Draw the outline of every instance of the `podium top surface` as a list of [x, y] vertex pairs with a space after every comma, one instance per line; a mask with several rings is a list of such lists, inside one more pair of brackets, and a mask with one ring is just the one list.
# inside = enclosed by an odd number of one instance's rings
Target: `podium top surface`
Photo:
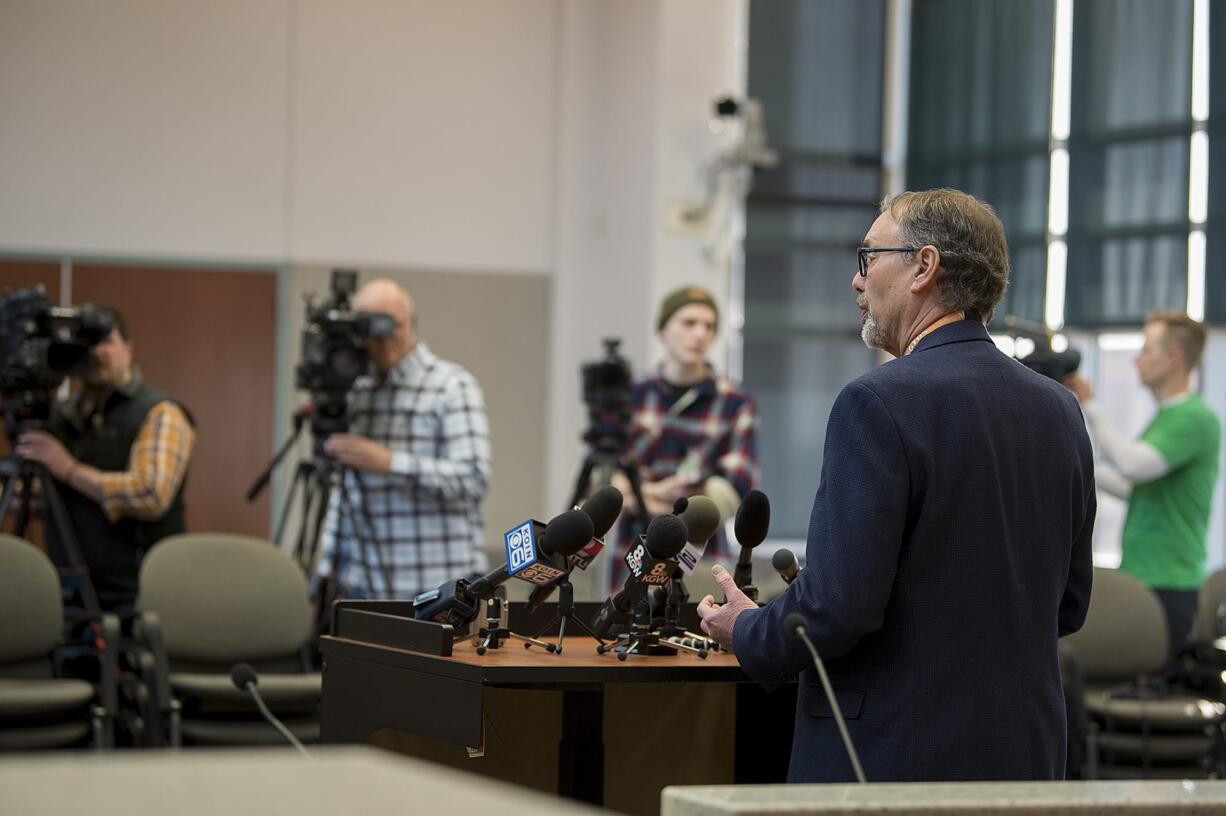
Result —
[[901, 816], [936, 816], [943, 813], [964, 816], [1019, 816], [1023, 814], [1060, 814], [1070, 816], [1108, 816], [1112, 814], [1205, 814], [1226, 812], [1226, 781], [1153, 780], [1149, 781], [905, 783], [765, 785], [668, 787], [663, 790], [661, 816], [858, 816], [890, 814]]
[[496, 813], [500, 816], [539, 816], [543, 813], [592, 814], [603, 812], [573, 801], [564, 801], [519, 787], [366, 747], [316, 747], [304, 759], [290, 748], [206, 749], [165, 752], [135, 751], [98, 754], [71, 752], [0, 760], [0, 788], [4, 812], [53, 816], [129, 816], [135, 813], [173, 813], [188, 816], [223, 814], [230, 816], [266, 816], [273, 813], [292, 813], [296, 816], [334, 816], [347, 813], [378, 814], [403, 813]]
[[682, 651], [675, 655], [632, 655], [620, 662], [614, 653], [596, 654], [597, 641], [589, 636], [566, 636], [562, 654], [551, 654], [536, 645], [526, 649], [521, 641], [509, 640], [479, 656], [470, 638], [456, 642], [452, 655], [444, 658], [352, 639], [324, 636], [319, 640], [324, 659], [335, 658], [370, 662], [488, 685], [517, 685], [540, 686], [590, 683], [647, 682], [740, 682], [749, 680], [732, 654], [712, 651], [705, 659]]

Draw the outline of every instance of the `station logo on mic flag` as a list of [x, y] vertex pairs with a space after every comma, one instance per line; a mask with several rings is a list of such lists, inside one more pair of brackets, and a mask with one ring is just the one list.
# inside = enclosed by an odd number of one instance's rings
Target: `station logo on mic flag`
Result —
[[527, 521], [504, 534], [504, 542], [506, 553], [506, 560], [509, 574], [514, 575], [521, 571], [536, 560], [536, 546], [534, 530], [531, 521]]
[[628, 551], [624, 559], [631, 574], [642, 583], [648, 585], [661, 586], [668, 583], [670, 579], [670, 563], [666, 560], [657, 560], [652, 557], [644, 542], [641, 540]]
[[518, 579], [541, 585], [548, 584], [562, 577], [566, 573], [541, 557], [537, 542], [537, 527], [540, 523], [529, 520], [503, 534], [508, 574]]

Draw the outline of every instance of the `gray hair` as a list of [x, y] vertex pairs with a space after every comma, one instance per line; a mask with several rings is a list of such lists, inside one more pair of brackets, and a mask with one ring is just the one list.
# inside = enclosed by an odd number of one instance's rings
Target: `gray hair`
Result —
[[889, 212], [898, 224], [900, 235], [906, 243], [919, 247], [931, 245], [939, 250], [944, 273], [938, 280], [938, 292], [944, 306], [951, 311], [974, 311], [985, 324], [990, 320], [1008, 285], [1010, 266], [1007, 242], [1003, 226], [992, 207], [964, 192], [946, 188], [908, 192], [884, 198], [879, 212]]

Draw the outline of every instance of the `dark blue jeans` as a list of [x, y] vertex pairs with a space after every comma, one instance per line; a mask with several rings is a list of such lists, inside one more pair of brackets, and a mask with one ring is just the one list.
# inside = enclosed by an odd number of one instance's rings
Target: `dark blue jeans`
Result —
[[1152, 588], [1165, 610], [1169, 639], [1169, 653], [1173, 658], [1183, 647], [1189, 638], [1197, 608], [1198, 590]]

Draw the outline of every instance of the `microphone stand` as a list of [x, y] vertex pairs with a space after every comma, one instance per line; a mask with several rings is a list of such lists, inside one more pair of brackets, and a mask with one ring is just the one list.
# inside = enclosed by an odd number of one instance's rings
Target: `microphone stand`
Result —
[[753, 584], [752, 571], [752, 562], [745, 564], [740, 563], [742, 559], [738, 559], [734, 572], [734, 583], [751, 601], [758, 602], [759, 590], [757, 586]]
[[659, 627], [659, 634], [668, 645], [694, 652], [701, 658], [705, 660], [709, 651], [718, 649], [718, 644], [702, 635], [686, 630], [680, 623], [681, 608], [690, 597], [684, 581], [684, 573], [679, 567], [671, 578], [665, 601], [663, 625]]
[[649, 597], [645, 594], [635, 605], [633, 621], [629, 632], [618, 635], [615, 645], [607, 646], [603, 643], [596, 649], [601, 655], [610, 649], [615, 652], [619, 661], [625, 661], [630, 654], [643, 655], [675, 655], [679, 649], [698, 655], [702, 659], [707, 658], [707, 650], [688, 644], [677, 638], [665, 638], [659, 631], [652, 628], [652, 616]]
[[589, 635], [598, 641], [602, 648], [607, 642], [596, 634], [594, 630], [575, 614], [574, 589], [569, 577], [572, 567], [568, 566], [566, 574], [556, 585], [559, 593], [556, 613], [532, 638], [539, 638], [556, 623], [558, 623], [558, 636], [556, 647], [551, 644], [542, 644], [540, 640], [529, 639], [524, 645], [525, 650], [536, 644], [545, 645], [548, 651], [558, 654], [562, 653], [567, 622], [571, 621]]
[[525, 642], [525, 647], [536, 645], [543, 647], [549, 652], [553, 652], [558, 649], [555, 645], [535, 638], [513, 632], [503, 625], [502, 619], [504, 599], [495, 594], [484, 599], [487, 609], [486, 624], [477, 632], [476, 639], [484, 639], [476, 646], [476, 653], [483, 656], [488, 649], [499, 649], [505, 640], [512, 639], [517, 639]]

